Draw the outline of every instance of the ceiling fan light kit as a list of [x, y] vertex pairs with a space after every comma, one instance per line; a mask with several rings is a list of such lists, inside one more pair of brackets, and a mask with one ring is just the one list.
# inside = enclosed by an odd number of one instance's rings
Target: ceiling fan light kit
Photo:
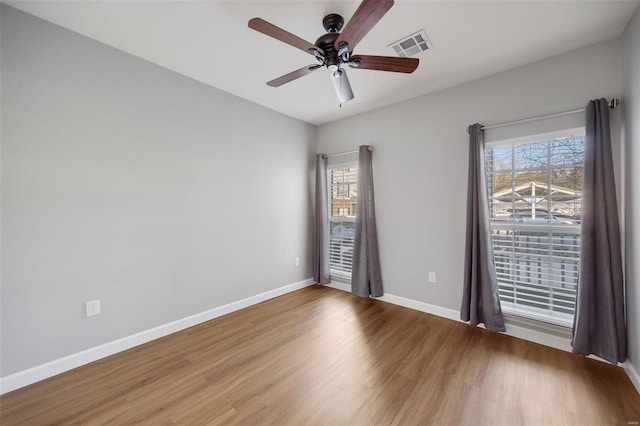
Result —
[[346, 102], [354, 98], [354, 97], [347, 75], [345, 71], [341, 69], [337, 69], [337, 70], [331, 73], [330, 76], [340, 103]]
[[341, 67], [348, 64], [351, 68], [406, 73], [412, 73], [418, 66], [419, 60], [415, 58], [363, 55], [352, 56], [353, 50], [362, 39], [377, 23], [394, 4], [393, 0], [363, 0], [351, 19], [341, 33], [345, 21], [342, 16], [335, 14], [326, 15], [323, 20], [323, 26], [327, 33], [322, 35], [312, 44], [260, 18], [254, 18], [249, 21], [248, 27], [306, 52], [315, 57], [319, 64], [309, 65], [272, 80], [266, 84], [272, 87], [278, 87], [310, 73], [322, 67], [327, 68], [337, 96], [341, 103], [351, 100], [354, 96], [345, 70]]

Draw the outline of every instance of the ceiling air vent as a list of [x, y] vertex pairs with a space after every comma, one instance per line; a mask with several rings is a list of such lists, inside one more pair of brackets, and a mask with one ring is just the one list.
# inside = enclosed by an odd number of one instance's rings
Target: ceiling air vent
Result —
[[408, 57], [416, 55], [432, 48], [432, 45], [427, 36], [424, 30], [420, 30], [420, 31], [405, 37], [398, 41], [393, 43], [388, 46], [392, 49], [394, 53], [401, 57]]

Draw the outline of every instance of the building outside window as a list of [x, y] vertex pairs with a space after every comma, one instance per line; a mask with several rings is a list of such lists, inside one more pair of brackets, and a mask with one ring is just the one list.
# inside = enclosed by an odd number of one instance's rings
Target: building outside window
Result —
[[582, 180], [584, 155], [584, 128], [486, 144], [486, 167], [492, 238], [501, 305], [504, 312], [571, 328], [575, 309], [580, 251], [580, 236]]

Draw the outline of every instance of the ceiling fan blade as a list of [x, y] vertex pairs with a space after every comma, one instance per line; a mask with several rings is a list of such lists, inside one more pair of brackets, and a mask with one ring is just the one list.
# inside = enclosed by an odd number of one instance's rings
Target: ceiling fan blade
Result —
[[250, 28], [297, 48], [306, 52], [307, 53], [312, 54], [313, 50], [317, 50], [316, 46], [260, 18], [253, 18], [248, 23], [249, 28]]
[[362, 39], [376, 24], [394, 4], [394, 0], [363, 0], [362, 2], [337, 39], [334, 44], [336, 50], [340, 50], [340, 43], [345, 42], [349, 45], [349, 51], [352, 51], [355, 47]]
[[351, 58], [349, 65], [354, 68], [375, 70], [406, 73], [412, 73], [419, 66], [419, 59], [415, 58], [379, 56], [365, 55], [358, 55]]
[[274, 87], [278, 87], [282, 85], [304, 76], [322, 67], [322, 65], [309, 65], [284, 75], [268, 82], [267, 81], [267, 85]]
[[331, 79], [338, 98], [341, 103], [346, 102], [354, 98], [354, 97], [347, 75], [346, 70], [338, 69], [330, 74]]

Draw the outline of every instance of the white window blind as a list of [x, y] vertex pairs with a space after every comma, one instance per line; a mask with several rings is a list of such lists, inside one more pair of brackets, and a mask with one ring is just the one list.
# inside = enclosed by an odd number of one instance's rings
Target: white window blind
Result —
[[329, 256], [330, 275], [350, 279], [352, 270], [353, 247], [355, 234], [355, 223], [357, 192], [357, 163], [349, 163], [340, 165], [330, 166], [328, 170], [329, 188], [329, 223], [330, 233]]
[[584, 129], [572, 129], [555, 133], [486, 144], [486, 167], [493, 246], [501, 306], [504, 312], [569, 327], [573, 321], [579, 268], [582, 179], [584, 155]]

